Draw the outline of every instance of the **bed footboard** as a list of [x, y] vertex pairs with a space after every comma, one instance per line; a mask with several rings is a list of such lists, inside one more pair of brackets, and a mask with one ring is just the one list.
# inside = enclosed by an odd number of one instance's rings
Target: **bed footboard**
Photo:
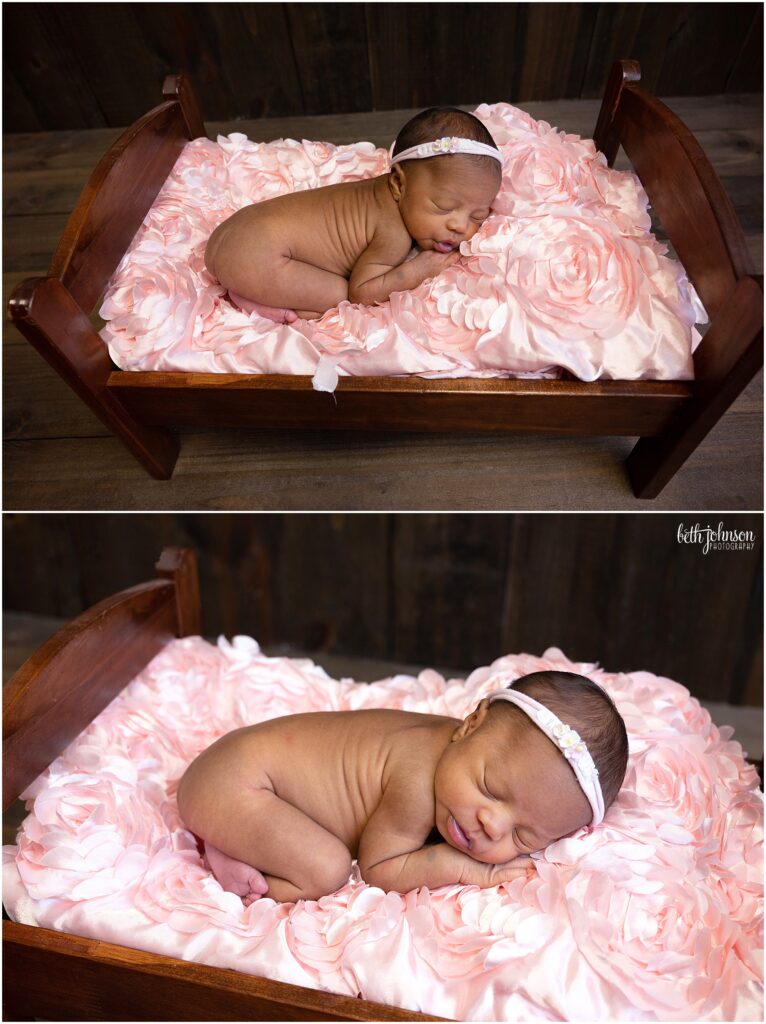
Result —
[[99, 418], [120, 439], [151, 475], [164, 480], [171, 475], [179, 450], [178, 442], [168, 430], [149, 428], [134, 419], [104, 386], [114, 365], [103, 342], [88, 318], [188, 140], [205, 134], [204, 128], [191, 87], [180, 75], [167, 76], [163, 88], [164, 102], [142, 117], [119, 137], [93, 171], [65, 228], [46, 277], [25, 279], [11, 292], [9, 315], [20, 331]]
[[3, 689], [3, 810], [16, 798], [172, 638], [199, 632], [199, 596], [195, 552], [168, 547], [163, 552], [156, 569], [160, 578], [132, 587], [96, 604], [52, 636], [14, 675]]

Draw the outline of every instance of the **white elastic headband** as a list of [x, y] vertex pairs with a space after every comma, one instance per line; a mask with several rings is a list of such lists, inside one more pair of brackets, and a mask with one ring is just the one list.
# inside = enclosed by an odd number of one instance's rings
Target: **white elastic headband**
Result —
[[503, 158], [498, 149], [487, 144], [474, 140], [455, 137], [443, 137], [441, 139], [411, 147], [393, 156], [394, 142], [388, 152], [393, 164], [404, 160], [428, 158], [441, 155], [462, 154], [489, 156], [499, 161], [502, 166]]
[[549, 709], [524, 693], [510, 689], [504, 689], [489, 694], [488, 699], [490, 703], [500, 699], [512, 703], [522, 709], [527, 715], [562, 752], [572, 767], [583, 792], [588, 800], [593, 812], [591, 826], [598, 825], [604, 818], [604, 802], [597, 769], [586, 745], [577, 732], [564, 723]]

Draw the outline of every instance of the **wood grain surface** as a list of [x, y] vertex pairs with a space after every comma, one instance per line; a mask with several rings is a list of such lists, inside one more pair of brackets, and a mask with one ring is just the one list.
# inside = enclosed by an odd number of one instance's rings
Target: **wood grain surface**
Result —
[[[408, 663], [473, 669], [509, 652], [539, 653], [554, 644], [575, 660], [599, 660], [609, 670], [644, 668], [681, 681], [697, 698], [751, 704], [762, 701], [762, 518], [759, 514], [702, 515], [693, 511], [671, 515], [402, 514], [212, 515], [185, 512], [177, 514], [5, 515], [5, 608], [10, 610], [70, 616], [149, 573], [162, 546], [190, 547], [198, 551], [204, 636], [250, 634], [265, 646]], [[751, 549], [702, 552], [699, 545], [678, 544], [678, 525], [717, 526], [722, 519], [725, 528], [751, 529], [756, 539]]]
[[191, 76], [206, 120], [349, 112], [506, 99], [512, 102], [600, 97], [612, 61], [630, 56], [640, 61], [648, 88], [657, 95], [705, 95], [763, 90], [763, 12], [760, 4], [469, 3], [219, 4], [114, 4], [100, 5], [13, 4], [5, 11], [6, 38], [12, 38], [4, 64], [4, 115], [7, 130], [47, 130], [129, 124], [151, 105], [163, 75], [180, 70]]
[[3, 920], [3, 1020], [28, 1020], [30, 1015], [48, 1020], [115, 1020], [160, 1021], [260, 1020], [267, 1021], [299, 1020], [384, 1021], [440, 1020], [444, 1019], [360, 999], [270, 980], [237, 971], [162, 956], [138, 949]]

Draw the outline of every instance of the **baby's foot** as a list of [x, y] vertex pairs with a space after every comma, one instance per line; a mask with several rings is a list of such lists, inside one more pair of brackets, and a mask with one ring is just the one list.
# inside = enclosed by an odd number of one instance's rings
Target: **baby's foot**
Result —
[[295, 311], [291, 309], [279, 307], [274, 307], [254, 302], [236, 293], [228, 291], [229, 298], [234, 305], [247, 314], [254, 312], [268, 319], [273, 320], [278, 323], [292, 323], [299, 318]]
[[268, 885], [263, 875], [255, 868], [243, 862], [233, 859], [206, 841], [205, 846], [205, 855], [208, 866], [224, 890], [232, 892], [241, 897], [246, 907], [267, 893]]

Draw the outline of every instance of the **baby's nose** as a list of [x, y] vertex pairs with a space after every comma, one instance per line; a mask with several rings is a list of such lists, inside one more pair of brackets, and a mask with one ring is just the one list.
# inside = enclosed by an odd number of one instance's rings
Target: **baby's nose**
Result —
[[451, 231], [457, 234], [463, 234], [466, 232], [468, 225], [468, 216], [459, 212], [453, 212], [450, 216], [447, 222], [447, 228]]
[[488, 837], [491, 841], [495, 842], [501, 837], [503, 828], [502, 823], [497, 816], [493, 814], [491, 810], [487, 809], [483, 809], [479, 814], [479, 820], [482, 827]]

